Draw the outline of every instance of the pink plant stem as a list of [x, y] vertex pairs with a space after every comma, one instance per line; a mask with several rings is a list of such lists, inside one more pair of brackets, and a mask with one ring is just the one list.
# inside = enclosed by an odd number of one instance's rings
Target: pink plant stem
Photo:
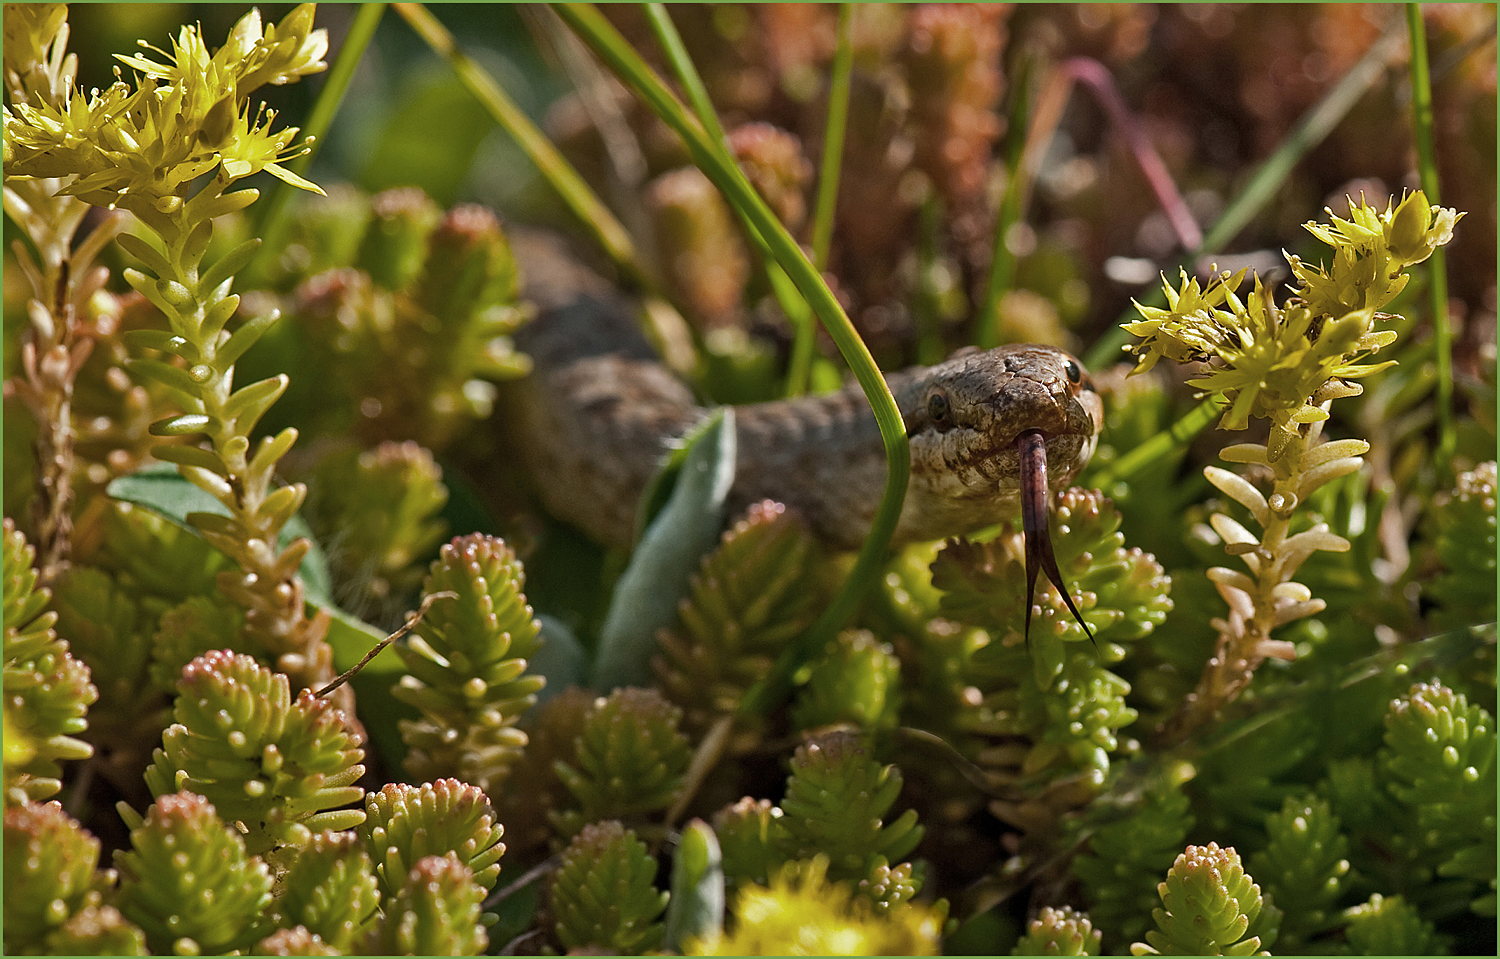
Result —
[[1022, 163], [1024, 183], [1032, 183], [1045, 148], [1053, 136], [1075, 83], [1080, 82], [1091, 91], [1108, 115], [1115, 130], [1123, 136], [1182, 246], [1186, 251], [1197, 251], [1202, 245], [1203, 235], [1160, 156], [1148, 138], [1144, 129], [1121, 97], [1109, 71], [1102, 63], [1090, 57], [1074, 57], [1062, 62], [1052, 74], [1039, 98]]

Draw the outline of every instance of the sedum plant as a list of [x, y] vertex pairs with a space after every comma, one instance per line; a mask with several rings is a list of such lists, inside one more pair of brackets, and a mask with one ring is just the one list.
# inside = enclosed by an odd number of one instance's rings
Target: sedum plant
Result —
[[439, 515], [449, 496], [442, 482], [442, 470], [430, 451], [411, 441], [400, 443], [388, 441], [366, 451], [352, 448], [335, 452], [320, 460], [309, 477], [308, 522], [321, 541], [332, 547], [330, 570], [336, 582], [349, 583], [359, 588], [340, 600], [350, 608], [372, 607], [373, 619], [385, 621], [385, 613], [402, 605], [422, 582], [421, 560], [437, 549], [448, 527]]
[[392, 694], [421, 711], [422, 719], [400, 721], [402, 737], [410, 748], [404, 765], [416, 776], [451, 774], [489, 791], [502, 782], [526, 743], [525, 734], [514, 728], [517, 717], [533, 703], [546, 680], [526, 673], [527, 663], [540, 647], [539, 626], [523, 593], [524, 570], [512, 551], [502, 540], [474, 533], [445, 544], [424, 583], [423, 592], [429, 598], [446, 592], [450, 598], [436, 602], [396, 650], [407, 670]]
[[848, 723], [866, 730], [889, 729], [895, 725], [899, 717], [900, 697], [900, 661], [890, 644], [880, 642], [869, 630], [847, 630], [839, 635], [825, 657], [816, 665], [791, 712], [792, 721], [797, 727], [807, 730]]
[[[1123, 660], [1135, 643], [1153, 634], [1172, 608], [1171, 581], [1151, 555], [1124, 547], [1120, 515], [1101, 493], [1074, 488], [1055, 496], [1058, 521], [1055, 550], [1064, 577], [1081, 596], [1080, 609], [1100, 643], [1096, 652], [1058, 594], [1049, 592], [1040, 605], [1043, 615], [1025, 644], [1024, 546], [1020, 535], [1008, 525], [989, 542], [949, 541], [931, 562], [931, 586], [941, 591], [938, 607], [946, 617], [985, 630], [972, 639], [974, 649], [954, 680], [982, 695], [980, 702], [958, 707], [953, 720], [967, 735], [987, 744], [1000, 740], [1006, 745], [980, 753], [981, 760], [1005, 785], [1006, 793], [994, 807], [1003, 818], [1025, 829], [1049, 831], [1057, 815], [1097, 792], [1121, 746], [1121, 730], [1135, 721], [1138, 712], [1125, 701], [1132, 685], [1105, 665]], [[1042, 784], [1077, 777], [1077, 787], [1049, 792]]]
[[441, 855], [428, 855], [416, 862], [395, 897], [388, 901], [381, 923], [367, 944], [370, 954], [412, 955], [484, 955], [490, 941], [481, 920], [483, 887], [475, 881], [474, 873], [454, 852]]
[[1271, 638], [1272, 630], [1321, 611], [1327, 605], [1291, 577], [1315, 551], [1348, 551], [1350, 542], [1322, 524], [1294, 532], [1296, 513], [1322, 485], [1358, 470], [1370, 444], [1357, 438], [1319, 443], [1331, 401], [1364, 392], [1358, 381], [1393, 364], [1366, 360], [1398, 340], [1397, 331], [1379, 326], [1395, 318], [1381, 312], [1407, 285], [1410, 268], [1450, 241], [1461, 213], [1432, 204], [1417, 190], [1379, 212], [1361, 197], [1347, 221], [1330, 214], [1331, 226], [1309, 223], [1307, 230], [1334, 250], [1332, 264], [1314, 267], [1291, 255], [1288, 262], [1297, 281], [1291, 299], [1279, 307], [1257, 278], [1244, 301], [1237, 294], [1246, 272], [1220, 274], [1205, 287], [1184, 274], [1179, 289], [1164, 283], [1168, 308], [1139, 307], [1141, 319], [1124, 327], [1144, 340], [1133, 348], [1141, 357], [1135, 372], [1146, 372], [1161, 358], [1203, 363], [1202, 372], [1188, 383], [1229, 403], [1219, 426], [1243, 431], [1253, 416], [1270, 421], [1268, 442], [1232, 444], [1220, 453], [1226, 461], [1262, 467], [1273, 479], [1269, 495], [1240, 474], [1216, 467], [1205, 467], [1205, 476], [1227, 497], [1243, 506], [1260, 532], [1255, 534], [1228, 513], [1215, 513], [1209, 520], [1228, 552], [1244, 561], [1249, 573], [1218, 566], [1208, 573], [1230, 610], [1227, 617], [1213, 621], [1220, 640], [1197, 685], [1169, 724], [1169, 736], [1182, 737], [1237, 697], [1266, 658], [1292, 659], [1296, 652], [1286, 641]]
[[685, 727], [697, 734], [707, 730], [717, 719], [735, 713], [748, 690], [760, 679], [784, 645], [811, 625], [818, 593], [807, 577], [820, 553], [803, 521], [778, 503], [766, 502], [751, 507], [746, 516], [724, 534], [718, 547], [705, 557], [679, 610], [679, 626], [661, 633], [653, 667], [666, 695], [683, 709]]
[[809, 859], [818, 854], [827, 857], [829, 878], [862, 881], [885, 879], [874, 898], [880, 903], [893, 904], [913, 895], [921, 883], [912, 879], [909, 866], [903, 877], [889, 877], [890, 863], [900, 863], [915, 849], [924, 833], [915, 810], [907, 809], [888, 824], [883, 821], [901, 792], [902, 780], [898, 769], [873, 761], [853, 733], [836, 733], [800, 747], [793, 758], [785, 796], [782, 800], [782, 851], [787, 859]]
[[563, 852], [561, 862], [549, 885], [550, 908], [555, 918], [553, 931], [557, 941], [570, 951], [589, 947], [639, 955], [659, 947], [666, 929], [659, 919], [667, 906], [668, 894], [654, 888], [657, 866], [646, 845], [617, 821], [610, 820], [586, 825]]
[[424, 859], [454, 854], [468, 873], [467, 880], [488, 891], [500, 873], [499, 861], [507, 848], [499, 841], [505, 829], [496, 822], [485, 794], [476, 787], [449, 778], [418, 786], [393, 783], [365, 797], [365, 816], [358, 829], [379, 881], [383, 904], [387, 905], [400, 893], [410, 874]]
[[[304, 189], [319, 189], [279, 164], [303, 151], [290, 146], [297, 129], [272, 130], [276, 114], [250, 108], [249, 95], [266, 84], [285, 84], [325, 68], [326, 31], [312, 29], [313, 6], [303, 4], [280, 24], [263, 27], [257, 10], [240, 19], [223, 46], [211, 54], [197, 28], [183, 27], [170, 53], [119, 57], [138, 77], [64, 102], [8, 105], [4, 117], [6, 178], [74, 178], [60, 191], [95, 206], [125, 210], [135, 218], [137, 232], [121, 234], [120, 245], [145, 268], [125, 270], [125, 281], [161, 312], [168, 328], [137, 331], [130, 343], [168, 355], [166, 360], [138, 358], [129, 365], [132, 374], [163, 386], [181, 411], [152, 423], [151, 433], [165, 437], [205, 435], [209, 445], [159, 445], [152, 455], [177, 464], [183, 476], [218, 500], [229, 515], [192, 514], [205, 539], [237, 562], [241, 572], [223, 575], [220, 587], [247, 610], [244, 640], [274, 658], [300, 690], [332, 678], [331, 653], [324, 640], [325, 622], [307, 619], [298, 568], [310, 545], [304, 541], [279, 550], [277, 537], [306, 494], [302, 485], [273, 488], [274, 469], [296, 440], [295, 428], [252, 444], [256, 423], [287, 387], [284, 375], [234, 388], [234, 365], [279, 316], [273, 311], [248, 319], [232, 332], [227, 329], [241, 298], [231, 292], [233, 278], [254, 256], [259, 240], [249, 240], [210, 263], [205, 261], [216, 219], [249, 207], [259, 192], [233, 188], [237, 181], [263, 170]], [[340, 701], [353, 706], [347, 689]]]
[[347, 829], [364, 821], [362, 810], [337, 808], [360, 799], [364, 792], [354, 784], [365, 772], [359, 736], [349, 730], [345, 716], [328, 700], [305, 690], [293, 699], [288, 676], [267, 670], [251, 657], [223, 650], [205, 654], [183, 668], [171, 724], [145, 773], [146, 783], [156, 797], [189, 790], [214, 803], [220, 816], [240, 829], [249, 852], [259, 855], [279, 846], [302, 846], [323, 829]]
[[1084, 824], [1079, 828], [1093, 827], [1083, 852], [1071, 862], [1071, 871], [1080, 881], [1088, 899], [1091, 918], [1102, 931], [1112, 954], [1145, 933], [1158, 898], [1157, 889], [1160, 876], [1170, 868], [1194, 824], [1188, 798], [1178, 784], [1159, 782], [1148, 788], [1135, 815], [1110, 817], [1105, 809], [1091, 810], [1093, 817], [1104, 821]]
[[1416, 814], [1416, 834], [1423, 839], [1425, 857], [1437, 861], [1436, 873], [1472, 884], [1475, 897], [1471, 905], [1477, 914], [1496, 915], [1496, 738], [1494, 718], [1480, 706], [1468, 704], [1464, 696], [1438, 684], [1418, 684], [1392, 703], [1386, 718], [1385, 745], [1378, 758], [1389, 794]]
[[[70, 654], [67, 643], [58, 639], [52, 627], [58, 618], [55, 612], [45, 611], [50, 591], [37, 587], [38, 573], [31, 565], [35, 552], [7, 517], [3, 527], [3, 556], [4, 670], [6, 749], [4, 778], [6, 806], [49, 797], [60, 790], [61, 761], [85, 759], [92, 754], [92, 748], [76, 736], [87, 729], [86, 710], [98, 698], [88, 667]], [[12, 754], [13, 736], [17, 747]]]
[[1350, 884], [1349, 842], [1341, 830], [1341, 822], [1326, 800], [1289, 797], [1280, 811], [1267, 818], [1266, 829], [1270, 841], [1266, 848], [1251, 855], [1250, 868], [1284, 912], [1277, 943], [1283, 951], [1291, 952], [1305, 944], [1310, 937], [1335, 924], [1337, 911], [1334, 907]]
[[857, 895], [883, 914], [912, 899], [922, 888], [922, 866], [905, 861], [923, 838], [916, 810], [908, 809], [887, 823], [886, 819], [903, 789], [899, 769], [876, 761], [856, 734], [836, 731], [810, 741], [796, 751], [780, 805], [747, 797], [717, 812], [712, 823], [721, 848], [724, 875], [730, 886], [743, 889], [752, 884], [765, 885], [783, 864], [820, 862], [819, 870], [831, 880], [849, 882]]
[[585, 824], [614, 816], [636, 824], [666, 809], [676, 798], [692, 758], [689, 741], [679, 728], [682, 712], [654, 690], [625, 687], [595, 702], [584, 718], [571, 761], [558, 760], [554, 767], [558, 779], [571, 795], [572, 807], [552, 814], [552, 822], [559, 835], [566, 838], [577, 833]]
[[490, 415], [497, 394], [493, 381], [522, 376], [529, 368], [529, 358], [514, 351], [509, 336], [525, 317], [518, 301], [518, 271], [508, 241], [493, 212], [473, 204], [444, 211], [418, 188], [396, 188], [371, 197], [345, 186], [307, 205], [292, 222], [288, 244], [271, 263], [267, 279], [277, 290], [292, 288], [280, 300], [290, 322], [272, 331], [245, 359], [257, 369], [293, 371], [285, 406], [309, 432], [353, 435], [365, 445], [413, 440], [434, 451], [444, 451], [462, 436], [474, 440], [471, 424]]
[[[63, 189], [66, 170], [34, 177], [12, 176], [11, 127], [7, 111], [4, 201], [5, 215], [22, 230], [36, 254], [17, 242], [16, 259], [29, 287], [27, 336], [21, 346], [22, 377], [14, 381], [15, 395], [24, 403], [36, 423], [36, 492], [31, 511], [41, 553], [42, 581], [51, 582], [71, 553], [74, 456], [79, 437], [74, 421], [74, 395], [80, 371], [95, 347], [100, 329], [89, 303], [109, 279], [109, 269], [94, 262], [125, 225], [123, 216], [110, 215], [79, 236], [90, 207], [87, 201]], [[4, 50], [4, 83], [9, 102], [18, 110], [29, 107], [40, 116], [65, 115], [76, 92], [77, 57], [67, 51], [70, 33], [64, 4], [7, 4]]]
[[[1482, 326], [1491, 265], [1466, 242], [1452, 297], [1471, 306], [1452, 330], [1403, 319], [1418, 292], [1446, 301], [1440, 247], [1458, 222], [1429, 184], [1382, 212], [1361, 202], [1293, 247], [1290, 297], [1233, 276], [1184, 281], [1138, 312], [1143, 367], [1160, 355], [1200, 363], [1190, 385], [1218, 398], [1175, 423], [1176, 385], [1108, 366], [1116, 330], [1085, 351], [1107, 418], [1083, 486], [1051, 497], [1057, 556], [1087, 633], [1058, 593], [1028, 602], [1015, 523], [886, 555], [833, 556], [778, 503], [758, 503], [709, 550], [672, 559], [693, 581], [653, 591], [676, 620], [638, 634], [635, 689], [590, 690], [613, 586], [637, 558], [603, 551], [521, 507], [503, 383], [530, 368], [509, 337], [530, 314], [523, 269], [536, 245], [482, 207], [429, 197], [504, 187], [528, 223], [547, 212], [511, 168], [456, 184], [466, 150], [432, 134], [441, 162], [401, 166], [413, 128], [481, 129], [447, 111], [473, 91], [615, 261], [621, 293], [641, 293], [651, 338], [707, 404], [833, 390], [839, 370], [811, 317], [848, 315], [885, 370], [1007, 337], [1063, 343], [1093, 323], [1094, 252], [1130, 243], [1155, 261], [1177, 252], [1092, 138], [1050, 139], [1075, 80], [1097, 93], [1126, 142], [1196, 143], [1157, 111], [1147, 138], [1125, 104], [1134, 47], [1173, 50], [1172, 71], [1192, 75], [1223, 29], [1228, 75], [1278, 43], [1307, 63], [1345, 63], [1317, 37], [1370, 38], [1372, 7], [1162, 8], [727, 5], [527, 11], [579, 88], [547, 121], [640, 236], [632, 239], [504, 92], [421, 5], [351, 7], [343, 48], [306, 124], [319, 134], [380, 15], [400, 16], [454, 66], [370, 139], [369, 177], [422, 184], [372, 194], [334, 185], [324, 198], [292, 169], [303, 147], [253, 102], [262, 88], [321, 70], [325, 42], [305, 5], [274, 25], [247, 14], [215, 52], [199, 27], [126, 58], [105, 91], [77, 91], [64, 7], [6, 9], [6, 210], [22, 244], [7, 264], [6, 530], [5, 951], [16, 953], [456, 954], [558, 952], [1018, 954], [1488, 951], [1495, 905], [1493, 379]], [[1296, 190], [1248, 189], [1283, 205], [1238, 239], [1226, 232], [1249, 208], [1234, 197], [1203, 249], [1226, 251], [1335, 185], [1300, 171]], [[1182, 472], [1190, 434], [1214, 418], [1268, 434], [1223, 454], [1239, 471]], [[1177, 148], [1149, 179], [1184, 250], [1201, 244], [1169, 177], [1196, 153]], [[254, 171], [280, 176], [300, 207], [250, 206]], [[1494, 207], [1479, 175], [1446, 184], [1478, 217]], [[1387, 33], [1336, 88], [1348, 96], [1393, 48]], [[1471, 11], [1439, 5], [1411, 12], [1446, 38]], [[335, 606], [388, 625], [421, 608], [345, 677], [380, 632]], [[1413, 112], [1424, 113], [1419, 32], [1412, 28]], [[651, 74], [654, 57], [692, 102], [692, 114]], [[1473, 87], [1472, 51], [1444, 69]], [[839, 578], [882, 587], [831, 595]]]
[[1436, 620], [1442, 625], [1457, 626], [1476, 621], [1494, 621], [1496, 614], [1496, 594], [1493, 588], [1497, 562], [1496, 507], [1497, 482], [1495, 461], [1489, 461], [1461, 474], [1454, 488], [1436, 498], [1434, 505], [1434, 534], [1432, 548], [1444, 571], [1428, 586], [1426, 593], [1443, 607]]
[[1356, 955], [1432, 955], [1445, 953], [1447, 949], [1430, 921], [1423, 919], [1417, 910], [1400, 896], [1383, 896], [1376, 893], [1365, 903], [1348, 910], [1347, 940], [1350, 953]]
[[117, 906], [125, 917], [140, 926], [152, 953], [219, 953], [246, 948], [270, 931], [268, 908], [273, 900], [273, 875], [264, 860], [249, 854], [238, 830], [226, 829], [211, 803], [199, 795], [186, 791], [161, 795], [143, 818], [137, 817], [131, 832], [131, 848], [116, 853], [115, 864], [121, 875]]
[[855, 894], [850, 884], [828, 880], [826, 858], [816, 857], [807, 861], [787, 863], [778, 870], [769, 886], [748, 885], [739, 892], [731, 906], [732, 919], [728, 933], [688, 941], [685, 955], [775, 955], [779, 954], [842, 955], [935, 955], [947, 909], [909, 902], [880, 913], [868, 899]]
[[1159, 888], [1163, 908], [1152, 910], [1158, 929], [1146, 933], [1147, 943], [1135, 943], [1131, 949], [1132, 955], [1270, 955], [1260, 947], [1272, 944], [1279, 916], [1277, 912], [1243, 868], [1233, 848], [1221, 849], [1213, 842], [1204, 847], [1191, 846], [1179, 856]]
[[1012, 950], [1011, 955], [1069, 956], [1099, 955], [1101, 936], [1093, 927], [1087, 913], [1081, 913], [1068, 906], [1058, 908], [1048, 907], [1041, 908], [1036, 918], [1029, 923], [1026, 933]]
[[30, 802], [7, 806], [4, 816], [4, 849], [6, 882], [4, 944], [7, 954], [56, 952], [56, 944], [81, 931], [63, 932], [71, 921], [88, 910], [97, 911], [103, 903], [103, 893], [111, 884], [113, 877], [97, 869], [101, 845], [55, 803]]
[[358, 835], [352, 832], [325, 831], [316, 834], [302, 846], [280, 879], [280, 889], [275, 908], [276, 925], [284, 932], [300, 929], [309, 937], [315, 937], [337, 954], [345, 953], [358, 943], [374, 919], [380, 900], [377, 877], [372, 862]]

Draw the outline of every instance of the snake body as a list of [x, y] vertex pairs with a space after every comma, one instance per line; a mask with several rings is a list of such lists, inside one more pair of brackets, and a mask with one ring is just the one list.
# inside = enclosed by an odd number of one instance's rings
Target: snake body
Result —
[[[635, 329], [625, 302], [599, 278], [571, 262], [547, 238], [517, 237], [516, 251], [537, 316], [516, 334], [516, 346], [531, 356], [534, 370], [519, 387], [518, 441], [547, 510], [605, 544], [627, 547], [633, 542], [636, 504], [670, 448], [708, 414]], [[1048, 346], [1012, 345], [983, 351], [967, 349], [942, 363], [887, 375], [911, 443], [910, 483], [895, 539], [897, 543], [956, 536], [1016, 515], [1024, 485], [1040, 476], [1041, 491], [1064, 488], [1092, 456], [1102, 418], [1102, 404], [1082, 366], [1066, 352]], [[730, 496], [732, 511], [769, 498], [799, 513], [823, 542], [836, 549], [858, 549], [873, 520], [886, 480], [885, 454], [875, 418], [863, 393], [854, 385], [834, 393], [736, 407], [737, 468]], [[1025, 461], [1018, 439], [1027, 432], [1045, 441], [1045, 462]]]

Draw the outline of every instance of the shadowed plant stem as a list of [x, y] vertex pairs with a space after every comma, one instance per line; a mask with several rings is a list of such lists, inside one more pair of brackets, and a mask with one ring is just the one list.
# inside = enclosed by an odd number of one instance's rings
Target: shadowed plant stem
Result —
[[459, 50], [452, 34], [422, 4], [398, 3], [393, 7], [430, 47], [450, 64], [461, 81], [515, 141], [567, 206], [626, 277], [640, 289], [656, 293], [656, 285], [642, 262], [627, 231], [555, 147], [490, 75]]
[[[300, 176], [304, 176], [321, 146], [342, 102], [357, 67], [378, 26], [387, 5], [383, 3], [361, 3], [337, 57], [328, 74], [303, 130], [308, 151], [286, 164], [287, 168]], [[260, 215], [255, 234], [265, 240], [247, 270], [247, 277], [256, 278], [264, 276], [266, 265], [285, 247], [285, 235], [289, 225], [288, 212], [294, 188], [291, 184], [278, 180]]]
[[853, 58], [851, 31], [853, 4], [839, 4], [836, 50], [830, 73], [829, 100], [812, 231], [813, 263], [819, 270], [826, 269], [833, 228], [847, 122]]
[[[731, 153], [727, 134], [723, 128], [704, 84], [664, 5], [659, 3], [647, 3], [643, 7], [648, 23], [661, 46], [669, 64], [687, 94], [695, 116], [729, 159], [736, 163]], [[746, 236], [757, 251], [773, 294], [788, 320], [798, 332], [798, 341], [811, 337], [801, 332], [813, 330], [813, 319], [810, 307], [778, 263], [761, 232], [743, 209], [731, 203], [744, 228]], [[794, 393], [795, 375], [789, 375], [788, 395], [796, 395], [805, 390], [805, 377]]]
[[[845, 3], [839, 6], [836, 51], [831, 70], [828, 109], [812, 228], [813, 263], [819, 271], [826, 269], [835, 217], [847, 120], [852, 66], [851, 26], [853, 5]], [[816, 344], [816, 328], [809, 313], [797, 318], [784, 395], [788, 397], [799, 396], [807, 390]]]
[[1107, 67], [1091, 57], [1074, 57], [1063, 62], [1049, 79], [1039, 99], [1021, 164], [1023, 185], [1028, 186], [1034, 181], [1044, 150], [1059, 122], [1073, 85], [1080, 82], [1091, 92], [1109, 116], [1113, 127], [1124, 139], [1184, 249], [1195, 250], [1203, 245], [1202, 235], [1168, 170], [1137, 119], [1122, 98]]
[[[1437, 423], [1439, 435], [1435, 465], [1438, 485], [1447, 487], [1453, 483], [1452, 459], [1456, 444], [1453, 410], [1452, 337], [1447, 306], [1447, 279], [1444, 250], [1438, 249], [1432, 254], [1428, 267], [1428, 295], [1433, 327], [1433, 341], [1437, 371]], [[1421, 187], [1431, 205], [1441, 205], [1438, 177], [1433, 141], [1433, 105], [1425, 28], [1418, 3], [1407, 3], [1406, 8], [1410, 54], [1413, 118]]]
[[1006, 185], [996, 220], [991, 267], [983, 300], [975, 320], [974, 342], [981, 348], [987, 349], [999, 345], [999, 303], [1014, 285], [1016, 257], [1007, 244], [1007, 238], [1013, 226], [1021, 219], [1027, 187], [1021, 170], [1030, 110], [1031, 85], [1036, 65], [1036, 58], [1027, 56], [1020, 66], [1019, 78], [1012, 87], [1011, 107], [1006, 130]]

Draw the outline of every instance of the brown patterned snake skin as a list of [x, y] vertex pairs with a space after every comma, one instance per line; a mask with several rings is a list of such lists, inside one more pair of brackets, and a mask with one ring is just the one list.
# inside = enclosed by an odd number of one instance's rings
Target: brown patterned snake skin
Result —
[[[664, 367], [633, 324], [626, 303], [603, 280], [569, 260], [550, 237], [518, 231], [512, 236], [529, 299], [536, 303], [539, 315], [515, 334], [516, 346], [533, 358], [534, 370], [519, 386], [518, 441], [548, 511], [608, 545], [630, 547], [637, 501], [671, 445], [706, 415], [686, 386]], [[1081, 365], [1061, 349], [1016, 344], [986, 351], [966, 350], [937, 365], [887, 375], [912, 446], [910, 483], [895, 540], [898, 544], [954, 536], [1016, 516], [1025, 481], [1040, 483], [1030, 500], [1045, 503], [1045, 487], [1063, 489], [1092, 456], [1102, 419], [1102, 402]], [[836, 549], [858, 549], [873, 520], [886, 480], [885, 455], [873, 412], [857, 384], [833, 394], [736, 407], [737, 468], [729, 506], [732, 512], [764, 499], [774, 499], [803, 515], [819, 538]], [[1026, 460], [1027, 432], [1036, 451]]]

